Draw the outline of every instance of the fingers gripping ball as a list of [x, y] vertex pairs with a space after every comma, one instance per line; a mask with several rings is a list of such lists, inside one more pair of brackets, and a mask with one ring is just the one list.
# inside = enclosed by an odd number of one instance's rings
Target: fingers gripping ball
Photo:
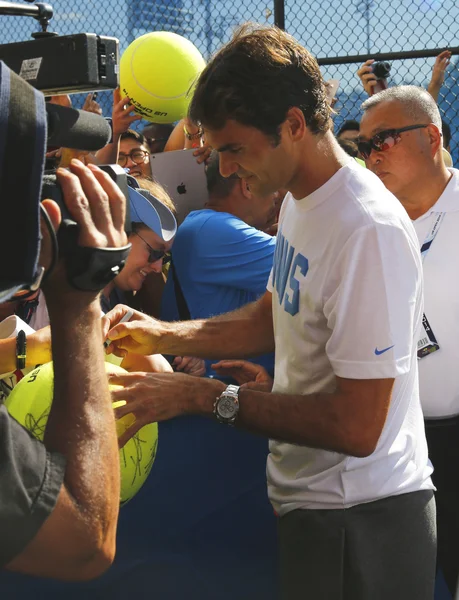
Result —
[[196, 47], [186, 38], [171, 32], [152, 32], [138, 38], [130, 44], [121, 57], [120, 66], [120, 87], [122, 97], [129, 97], [138, 114], [151, 122], [160, 123], [171, 123], [185, 117], [192, 95], [193, 87], [205, 65], [205, 61]]
[[[47, 421], [51, 407], [53, 395], [53, 363], [47, 363], [33, 370], [17, 384], [6, 400], [5, 404], [11, 416], [28, 429], [38, 440], [43, 440]], [[156, 422], [145, 426], [127, 442], [120, 452], [120, 461], [121, 481], [120, 500], [121, 506], [131, 499], [141, 488], [151, 470], [156, 454], [158, 438], [158, 428]], [[136, 420], [133, 414], [127, 414], [116, 422], [118, 437]], [[120, 367], [106, 363], [107, 371], [125, 373], [126, 371]], [[113, 408], [123, 405], [125, 401], [120, 401], [113, 404]], [[110, 386], [110, 389], [119, 389], [119, 386]]]

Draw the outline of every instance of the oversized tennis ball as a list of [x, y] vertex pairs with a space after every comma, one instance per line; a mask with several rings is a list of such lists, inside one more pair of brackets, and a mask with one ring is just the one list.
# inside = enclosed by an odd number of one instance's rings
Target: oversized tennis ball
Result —
[[132, 42], [122, 55], [120, 62], [120, 88], [122, 97], [129, 97], [136, 110], [137, 114], [154, 123], [171, 123], [180, 119], [186, 115], [191, 98], [194, 86], [205, 65], [202, 55], [192, 42], [181, 36], [171, 32], [152, 32], [141, 36]]
[[[26, 375], [15, 387], [4, 402], [11, 416], [24, 426], [39, 440], [43, 440], [46, 425], [52, 404], [54, 375], [52, 362], [38, 367]], [[158, 438], [158, 428], [156, 422], [145, 426], [127, 442], [120, 452], [120, 462], [121, 480], [120, 501], [123, 505], [139, 491], [146, 479], [152, 467], [156, 454]], [[116, 422], [118, 437], [136, 420], [133, 414], [127, 414]], [[106, 363], [107, 371], [125, 373], [124, 369], [118, 366]], [[112, 404], [114, 408], [123, 405], [125, 401], [119, 401]], [[119, 389], [120, 386], [114, 386], [110, 385], [110, 389]]]

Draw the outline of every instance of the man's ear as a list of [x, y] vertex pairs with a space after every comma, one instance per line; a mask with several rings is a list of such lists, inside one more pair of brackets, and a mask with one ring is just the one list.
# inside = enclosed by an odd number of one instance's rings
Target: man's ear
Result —
[[250, 190], [250, 188], [246, 180], [244, 179], [240, 179], [240, 183], [241, 189], [242, 194], [245, 198], [250, 199], [252, 198], [252, 194]]
[[432, 123], [427, 126], [427, 132], [429, 136], [429, 140], [431, 148], [432, 156], [435, 156], [439, 149], [442, 149], [443, 145], [443, 138], [441, 133], [439, 129], [435, 124]]
[[307, 127], [304, 115], [302, 111], [299, 107], [291, 107], [288, 111], [284, 122], [282, 126], [293, 141], [300, 141], [303, 137], [306, 131]]

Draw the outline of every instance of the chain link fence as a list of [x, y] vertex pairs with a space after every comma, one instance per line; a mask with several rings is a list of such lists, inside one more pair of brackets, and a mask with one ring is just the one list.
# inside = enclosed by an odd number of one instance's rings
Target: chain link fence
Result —
[[[190, 39], [207, 59], [223, 44], [230, 39], [235, 27], [247, 21], [282, 26], [304, 44], [321, 61], [325, 79], [339, 79], [336, 128], [346, 119], [359, 119], [359, 106], [366, 96], [356, 75], [359, 65], [368, 57], [380, 53], [431, 50], [457, 46], [459, 37], [459, 4], [454, 0], [310, 0], [234, 0], [230, 3], [223, 0], [55, 0], [51, 1], [55, 14], [48, 29], [64, 34], [87, 32], [118, 37], [121, 53], [133, 39], [149, 31], [162, 30], [173, 31]], [[453, 55], [438, 99], [442, 117], [451, 125], [452, 135], [451, 148], [455, 164], [459, 165], [459, 147], [457, 138], [459, 129], [459, 108], [457, 104], [459, 89], [458, 56]], [[392, 74], [389, 85], [414, 84], [427, 87], [435, 57], [407, 58], [400, 56], [392, 61]], [[0, 35], [3, 43], [31, 39], [31, 33], [39, 28], [34, 19], [5, 16], [0, 16]], [[102, 92], [98, 99], [107, 117], [111, 114], [112, 96], [110, 92]], [[83, 99], [74, 95], [74, 105], [81, 106]], [[354, 56], [353, 62], [343, 63], [343, 57]]]

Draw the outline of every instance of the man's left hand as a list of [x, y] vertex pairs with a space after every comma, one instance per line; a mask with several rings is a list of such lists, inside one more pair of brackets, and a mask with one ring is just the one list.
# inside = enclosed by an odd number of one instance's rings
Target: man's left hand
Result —
[[119, 439], [119, 444], [122, 448], [145, 424], [167, 420], [185, 414], [212, 414], [214, 400], [225, 390], [226, 386], [218, 381], [210, 379], [201, 379], [180, 373], [173, 373], [155, 374], [139, 372], [135, 373], [116, 374], [109, 377], [110, 384], [123, 386], [123, 389], [112, 390], [112, 398], [113, 402], [124, 400], [126, 404], [116, 409], [115, 414], [116, 419], [132, 413], [136, 420]]

